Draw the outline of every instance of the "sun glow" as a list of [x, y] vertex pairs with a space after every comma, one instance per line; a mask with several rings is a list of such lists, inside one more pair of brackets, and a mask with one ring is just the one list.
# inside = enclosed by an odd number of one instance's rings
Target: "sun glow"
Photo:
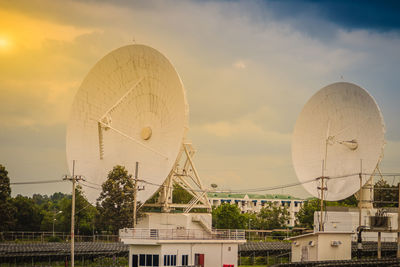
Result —
[[0, 49], [3, 50], [8, 49], [10, 46], [10, 41], [5, 38], [1, 37], [0, 38]]

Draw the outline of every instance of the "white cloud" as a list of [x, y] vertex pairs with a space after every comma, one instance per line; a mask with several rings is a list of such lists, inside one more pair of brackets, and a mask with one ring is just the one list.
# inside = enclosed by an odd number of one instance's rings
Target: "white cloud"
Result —
[[240, 61], [236, 61], [233, 65], [236, 69], [244, 69], [248, 66], [243, 61], [239, 60]]

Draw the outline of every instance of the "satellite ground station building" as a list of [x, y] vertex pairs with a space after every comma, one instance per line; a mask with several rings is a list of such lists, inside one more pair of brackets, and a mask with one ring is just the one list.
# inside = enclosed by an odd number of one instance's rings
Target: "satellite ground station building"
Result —
[[238, 256], [238, 245], [246, 242], [244, 230], [211, 230], [211, 214], [207, 213], [192, 213], [184, 214], [162, 213], [147, 213], [143, 219], [138, 223], [137, 228], [121, 229], [119, 234], [122, 242], [130, 246], [129, 255], [129, 267], [148, 266], [180, 266], [193, 265], [205, 267], [206, 266], [215, 266], [232, 267], [237, 266]]

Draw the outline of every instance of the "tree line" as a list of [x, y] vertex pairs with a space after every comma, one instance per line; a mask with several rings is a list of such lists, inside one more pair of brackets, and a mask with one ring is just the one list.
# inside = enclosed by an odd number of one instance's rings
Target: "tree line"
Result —
[[[71, 225], [71, 212], [72, 198], [71, 194], [66, 194], [59, 192], [49, 195], [33, 194], [32, 197], [18, 195], [14, 197], [11, 196], [10, 180], [6, 168], [0, 164], [0, 232], [7, 231], [53, 231], [53, 224], [55, 232], [69, 232]], [[109, 173], [107, 179], [102, 185], [102, 190], [99, 197], [95, 203], [90, 203], [85, 196], [81, 186], [77, 186], [75, 192], [76, 199], [75, 206], [75, 232], [79, 235], [88, 235], [105, 233], [110, 234], [117, 234], [119, 229], [132, 226], [133, 200], [133, 182], [132, 177], [123, 166], [115, 166]]]
[[[19, 195], [12, 197], [9, 177], [6, 168], [0, 164], [0, 232], [7, 231], [53, 231], [53, 224], [55, 231], [64, 232], [70, 232], [71, 212], [71, 206], [72, 200], [71, 195], [59, 192], [49, 195], [34, 194], [30, 197]], [[90, 203], [85, 196], [81, 187], [77, 186], [76, 191], [75, 224], [76, 234], [82, 235], [103, 234], [117, 234], [119, 229], [132, 226], [133, 200], [133, 181], [132, 177], [123, 166], [115, 166], [109, 173], [107, 179], [102, 185], [100, 196], [94, 204]], [[285, 228], [290, 217], [286, 207], [276, 206], [268, 202], [258, 213], [242, 213], [237, 205], [226, 203], [212, 209], [212, 227], [219, 229], [253, 229], [264, 230]], [[374, 196], [375, 206], [379, 208], [385, 206], [395, 206], [397, 203], [388, 203], [398, 201], [398, 191], [394, 190], [398, 186], [391, 186], [384, 180], [380, 180], [375, 185], [376, 190]], [[313, 198], [305, 201], [296, 216], [296, 226], [312, 229], [314, 222], [314, 212], [320, 210], [320, 204], [319, 199]], [[174, 203], [187, 203], [192, 196], [178, 185], [174, 185], [173, 196]], [[354, 195], [344, 200], [331, 202], [325, 202], [325, 206], [340, 206], [357, 207], [358, 202]], [[156, 197], [148, 201], [156, 201]]]

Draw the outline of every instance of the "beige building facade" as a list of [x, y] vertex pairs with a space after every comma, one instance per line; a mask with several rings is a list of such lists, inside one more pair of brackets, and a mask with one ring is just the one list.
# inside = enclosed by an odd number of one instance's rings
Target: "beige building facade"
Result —
[[292, 262], [314, 261], [335, 260], [351, 260], [351, 240], [352, 232], [318, 232], [297, 236], [289, 239], [292, 241], [291, 248], [291, 256]]

